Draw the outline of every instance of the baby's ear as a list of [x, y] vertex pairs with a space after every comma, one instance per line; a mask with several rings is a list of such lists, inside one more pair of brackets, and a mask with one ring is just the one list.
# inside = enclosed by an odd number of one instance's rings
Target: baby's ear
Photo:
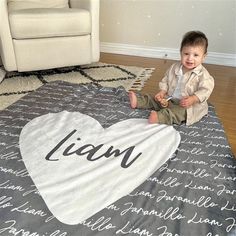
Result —
[[206, 52], [203, 56], [203, 62], [207, 56], [207, 54]]

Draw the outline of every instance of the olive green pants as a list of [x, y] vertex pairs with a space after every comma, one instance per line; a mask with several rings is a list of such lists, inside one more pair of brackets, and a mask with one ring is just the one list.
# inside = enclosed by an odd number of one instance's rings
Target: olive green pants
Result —
[[154, 100], [154, 98], [147, 94], [143, 95], [137, 95], [137, 108], [150, 109], [157, 111], [158, 117], [158, 123], [171, 125], [172, 124], [181, 124], [181, 123], [186, 121], [186, 109], [179, 106], [179, 100], [175, 100], [175, 99], [169, 101], [169, 103], [168, 107], [164, 108], [162, 107], [160, 103]]

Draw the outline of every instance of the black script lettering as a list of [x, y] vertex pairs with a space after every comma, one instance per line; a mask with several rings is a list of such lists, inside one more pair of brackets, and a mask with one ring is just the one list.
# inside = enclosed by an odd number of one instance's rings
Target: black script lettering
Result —
[[[95, 147], [95, 146], [91, 144], [87, 144], [81, 147], [76, 150], [69, 153], [70, 149], [76, 144], [72, 144], [66, 148], [63, 153], [64, 156], [69, 156], [74, 154], [79, 155], [83, 155], [88, 154], [87, 157], [88, 160], [90, 161], [94, 161], [100, 159], [100, 157], [94, 158], [93, 157], [96, 152], [103, 146], [103, 144], [99, 145]], [[76, 139], [79, 140], [81, 139]], [[87, 151], [85, 150], [88, 149]]]
[[46, 156], [45, 159], [48, 160], [53, 161], [57, 161], [60, 159], [50, 159], [50, 158], [52, 155], [57, 150], [70, 138], [77, 130], [74, 130], [70, 133], [57, 144]]
[[[75, 154], [78, 156], [88, 155], [86, 157], [88, 161], [95, 161], [103, 157], [107, 158], [120, 156], [124, 154], [123, 158], [121, 162], [121, 167], [123, 168], [127, 168], [133, 164], [142, 153], [139, 153], [129, 161], [130, 158], [134, 150], [135, 146], [133, 146], [129, 147], [122, 151], [123, 150], [116, 149], [112, 146], [109, 147], [107, 151], [100, 155], [96, 156], [96, 154], [104, 145], [105, 144], [101, 144], [97, 146], [95, 146], [91, 144], [86, 144], [74, 150], [71, 149], [75, 147], [75, 143], [71, 144], [65, 148], [62, 154], [64, 156], [70, 156]], [[74, 135], [77, 130], [74, 130], [70, 133], [64, 138], [46, 155], [45, 159], [49, 161], [57, 161], [60, 159], [55, 159], [51, 158], [54, 153], [60, 148], [61, 148], [64, 143], [73, 135]], [[82, 139], [78, 138], [77, 138], [78, 141]]]
[[124, 153], [125, 153], [124, 159], [123, 157], [121, 164], [121, 167], [126, 168], [130, 166], [142, 153], [140, 153], [135, 157], [128, 163], [127, 162], [135, 147], [136, 146], [132, 146], [128, 148], [121, 152], [119, 152], [121, 151], [117, 149], [113, 151], [112, 152], [113, 146], [111, 146], [107, 151], [107, 152], [100, 156], [102, 157], [103, 155], [108, 158], [109, 157], [114, 154], [115, 157], [119, 156]]

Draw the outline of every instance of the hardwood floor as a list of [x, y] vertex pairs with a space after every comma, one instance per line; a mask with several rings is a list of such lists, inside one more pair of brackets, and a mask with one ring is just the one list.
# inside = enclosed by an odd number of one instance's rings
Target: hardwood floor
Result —
[[[203, 64], [208, 70], [210, 74], [214, 77], [215, 81], [215, 87], [213, 92], [209, 100], [209, 102], [215, 106], [216, 112], [222, 123], [226, 132], [227, 137], [233, 152], [236, 156], [236, 67], [230, 67], [217, 65]], [[151, 67], [156, 68], [151, 78], [147, 82], [142, 91], [143, 93], [147, 93], [155, 94], [158, 90], [158, 83], [161, 79], [166, 71], [169, 67], [175, 61], [171, 60], [139, 57], [105, 53], [101, 53], [101, 57], [100, 61], [106, 63], [112, 63], [116, 64], [146, 67], [150, 68]]]

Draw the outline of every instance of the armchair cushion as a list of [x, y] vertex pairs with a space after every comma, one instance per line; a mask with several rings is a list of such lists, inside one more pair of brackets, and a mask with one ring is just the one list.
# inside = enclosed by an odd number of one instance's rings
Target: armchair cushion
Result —
[[[4, 67], [8, 71], [28, 71], [48, 69], [61, 67], [88, 64], [99, 60], [100, 53], [99, 42], [99, 12], [100, 0], [0, 0], [0, 54]], [[58, 3], [66, 3], [61, 5]]]
[[69, 5], [68, 0], [7, 0], [8, 4], [8, 7], [9, 11], [19, 10], [21, 9], [38, 8], [69, 8]]
[[86, 35], [91, 33], [91, 19], [89, 11], [81, 9], [63, 8], [60, 9], [56, 8], [39, 8], [37, 9], [26, 9], [22, 10], [14, 11], [9, 14], [9, 18], [11, 31], [13, 39], [46, 38], [56, 37], [75, 36]]

